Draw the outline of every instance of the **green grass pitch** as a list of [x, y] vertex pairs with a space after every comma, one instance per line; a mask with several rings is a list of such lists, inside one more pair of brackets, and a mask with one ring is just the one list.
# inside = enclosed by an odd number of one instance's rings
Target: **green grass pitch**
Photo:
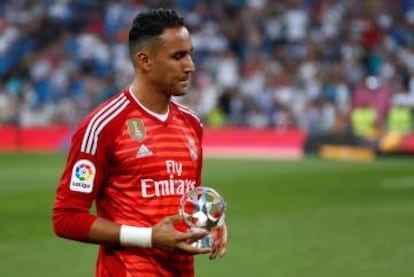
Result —
[[[373, 162], [346, 162], [324, 161], [312, 156], [299, 161], [221, 160], [206, 159], [203, 176], [205, 185], [214, 187], [225, 197], [228, 204], [227, 220], [230, 232], [227, 256], [221, 260], [209, 261], [208, 256], [197, 256], [197, 276], [242, 276], [325, 277], [393, 277], [412, 276], [414, 269], [414, 159], [381, 158]], [[0, 153], [0, 276], [13, 276], [52, 277], [94, 276], [97, 246], [62, 240], [54, 236], [51, 225], [51, 209], [55, 191], [66, 157], [61, 154], [34, 154]]]

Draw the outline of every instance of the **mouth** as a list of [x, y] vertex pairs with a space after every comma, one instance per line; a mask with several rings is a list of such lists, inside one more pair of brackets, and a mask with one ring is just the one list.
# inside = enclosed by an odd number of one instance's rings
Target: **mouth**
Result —
[[180, 83], [181, 82], [189, 82], [191, 76], [188, 74], [189, 75], [185, 74], [187, 75], [182, 75], [181, 78], [178, 79]]
[[179, 83], [184, 85], [188, 85], [190, 80], [188, 79], [190, 78], [185, 78], [187, 79], [181, 79], [180, 78]]
[[180, 78], [179, 79], [180, 82], [189, 81], [190, 78], [187, 76]]

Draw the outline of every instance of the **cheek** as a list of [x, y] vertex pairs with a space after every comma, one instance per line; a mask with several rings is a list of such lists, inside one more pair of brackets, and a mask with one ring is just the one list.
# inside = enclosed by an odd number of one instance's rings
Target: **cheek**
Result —
[[160, 69], [160, 70], [157, 74], [157, 82], [160, 87], [162, 87], [167, 90], [172, 90], [175, 85], [174, 79], [174, 75], [171, 72], [171, 71], [165, 68], [164, 69]]
[[177, 80], [179, 77], [177, 66], [167, 63], [162, 63], [154, 69], [154, 74], [156, 77], [158, 84], [164, 87], [168, 87], [167, 86], [171, 89], [173, 87], [177, 85]]
[[157, 82], [164, 83], [168, 78], [169, 72], [167, 68], [165, 67], [159, 66], [161, 67], [154, 68], [153, 72], [152, 72], [154, 77], [159, 81]]
[[159, 78], [166, 78], [170, 75], [172, 70], [168, 65], [169, 64], [163, 64], [159, 65], [156, 69], [156, 73]]
[[166, 66], [160, 70], [160, 75], [161, 73], [160, 78], [164, 80], [164, 82], [171, 84], [174, 82], [174, 79], [176, 75], [175, 72], [174, 68]]

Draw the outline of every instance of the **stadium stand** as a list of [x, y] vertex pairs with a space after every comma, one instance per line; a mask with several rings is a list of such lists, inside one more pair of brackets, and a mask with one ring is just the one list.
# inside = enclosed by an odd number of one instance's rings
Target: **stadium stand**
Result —
[[20, 126], [47, 126], [53, 124], [76, 125], [83, 116], [99, 103], [129, 83], [133, 74], [126, 47], [128, 24], [138, 11], [160, 5], [175, 7], [182, 12], [192, 33], [195, 50], [194, 57], [198, 71], [194, 76], [191, 92], [181, 101], [191, 106], [207, 125], [265, 128], [299, 128], [311, 134], [347, 133], [352, 131], [350, 116], [354, 107], [364, 104], [372, 106], [377, 114], [376, 128], [383, 131], [387, 126], [387, 116], [391, 108], [398, 105], [409, 109], [412, 117], [414, 105], [414, 2], [409, 0], [375, 1], [343, 0], [287, 0], [283, 1], [265, 0], [202, 1], [188, 0], [166, 1], [136, 1], [132, 0], [112, 1], [73, 0], [51, 1], [12, 0], [0, 2], [0, 124], [14, 124]]

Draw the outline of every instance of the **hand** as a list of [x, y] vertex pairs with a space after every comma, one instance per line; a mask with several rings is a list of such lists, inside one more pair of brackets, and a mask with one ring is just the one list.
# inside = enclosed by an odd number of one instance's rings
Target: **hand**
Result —
[[191, 246], [191, 243], [200, 239], [207, 235], [207, 231], [202, 230], [195, 232], [190, 232], [186, 233], [178, 231], [174, 228], [174, 223], [183, 220], [182, 216], [177, 215], [166, 217], [161, 221], [152, 227], [152, 246], [167, 249], [169, 250], [182, 252], [193, 255], [211, 253], [211, 248], [198, 248]]
[[228, 235], [227, 226], [224, 220], [223, 220], [222, 224], [221, 224], [217, 226], [211, 230], [211, 234], [213, 239], [213, 245], [212, 250], [209, 257], [211, 261], [217, 257], [222, 257], [226, 254], [227, 246], [227, 239]]

